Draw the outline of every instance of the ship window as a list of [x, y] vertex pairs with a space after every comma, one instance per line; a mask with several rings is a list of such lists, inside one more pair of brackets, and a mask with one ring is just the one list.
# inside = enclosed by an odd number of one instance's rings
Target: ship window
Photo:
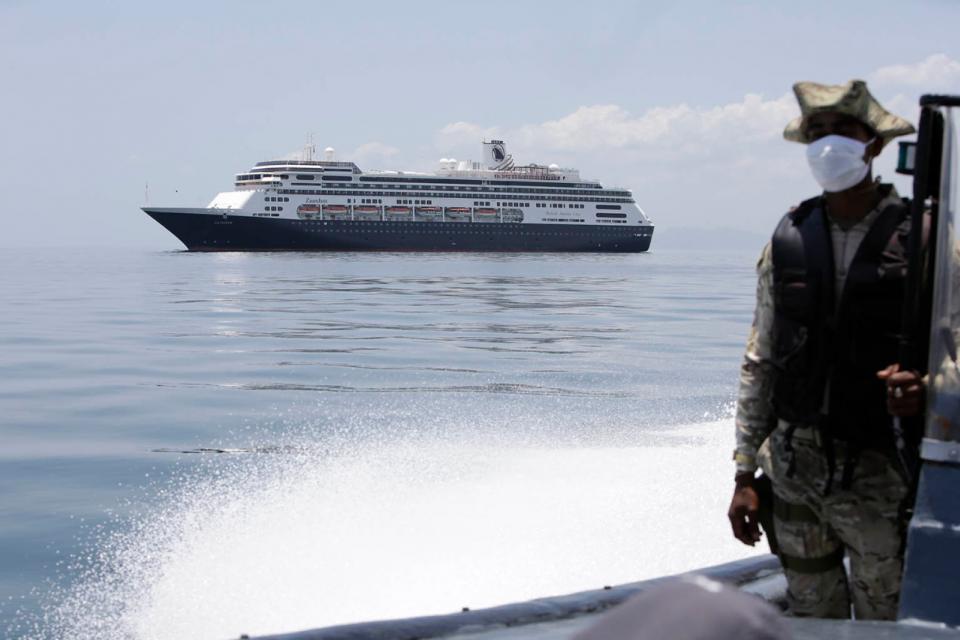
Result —
[[297, 177], [296, 175], [297, 180], [307, 181], [308, 180], [314, 180], [315, 176], [311, 175], [298, 174]]

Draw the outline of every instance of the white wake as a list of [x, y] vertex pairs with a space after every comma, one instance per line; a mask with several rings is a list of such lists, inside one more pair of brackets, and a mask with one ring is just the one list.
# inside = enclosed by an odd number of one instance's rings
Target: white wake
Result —
[[487, 441], [481, 436], [462, 443], [414, 441], [317, 450], [220, 458], [189, 478], [166, 489], [165, 506], [138, 519], [130, 529], [100, 539], [92, 568], [48, 613], [44, 634], [65, 637], [161, 639], [224, 638], [288, 631], [355, 621], [451, 612], [617, 584], [718, 563], [758, 553], [732, 540], [724, 513], [732, 486], [732, 423], [730, 419], [647, 432], [642, 445], [581, 445]]

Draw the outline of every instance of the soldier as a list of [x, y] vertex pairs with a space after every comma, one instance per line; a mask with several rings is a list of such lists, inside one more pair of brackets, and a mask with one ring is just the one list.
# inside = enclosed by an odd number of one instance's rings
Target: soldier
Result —
[[[807, 160], [824, 194], [801, 203], [782, 218], [759, 261], [756, 311], [741, 371], [736, 423], [736, 484], [728, 515], [736, 538], [751, 546], [760, 539], [756, 470], [760, 466], [773, 488], [773, 530], [777, 549], [788, 583], [788, 602], [793, 615], [848, 619], [852, 603], [857, 619], [895, 619], [901, 578], [904, 527], [902, 507], [908, 493], [908, 480], [897, 463], [891, 415], [914, 415], [920, 412], [923, 390], [919, 375], [896, 367], [908, 252], [909, 208], [892, 185], [873, 180], [871, 162], [892, 138], [915, 131], [908, 122], [884, 110], [860, 79], [838, 86], [801, 82], [793, 86], [802, 114], [786, 126], [784, 138], [807, 145]], [[849, 579], [842, 562], [849, 557]]]

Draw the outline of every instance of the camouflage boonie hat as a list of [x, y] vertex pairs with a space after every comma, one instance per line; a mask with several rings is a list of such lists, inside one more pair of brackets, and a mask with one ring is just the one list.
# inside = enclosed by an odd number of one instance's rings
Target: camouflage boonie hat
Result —
[[788, 123], [782, 136], [791, 142], [810, 143], [804, 130], [807, 118], [813, 114], [823, 112], [836, 112], [851, 116], [859, 120], [881, 137], [884, 145], [895, 137], [914, 133], [915, 129], [908, 121], [885, 110], [870, 93], [864, 80], [852, 80], [843, 85], [826, 85], [810, 82], [799, 82], [792, 86], [801, 110], [801, 116]]

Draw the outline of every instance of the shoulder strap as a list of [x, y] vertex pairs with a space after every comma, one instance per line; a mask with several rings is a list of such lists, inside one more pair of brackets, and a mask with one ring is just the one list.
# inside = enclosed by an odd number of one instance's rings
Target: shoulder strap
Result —
[[[874, 270], [876, 265], [871, 266], [869, 258], [865, 263], [861, 258], [868, 256], [880, 256], [885, 253], [895, 252], [900, 242], [893, 236], [909, 217], [910, 209], [901, 202], [889, 205], [881, 211], [864, 238], [851, 265], [851, 271], [859, 267]], [[903, 267], [906, 268], [905, 255], [902, 255]], [[902, 250], [907, 249], [903, 245]]]
[[807, 216], [819, 207], [822, 209], [823, 196], [817, 196], [803, 201], [789, 213], [789, 215], [796, 225], [800, 225]]
[[821, 196], [806, 201], [785, 216], [775, 231], [771, 245], [775, 286], [780, 286], [787, 282], [804, 282], [808, 286], [813, 285], [817, 293], [816, 308], [809, 311], [815, 314], [823, 314], [832, 317], [834, 306], [833, 251]]

